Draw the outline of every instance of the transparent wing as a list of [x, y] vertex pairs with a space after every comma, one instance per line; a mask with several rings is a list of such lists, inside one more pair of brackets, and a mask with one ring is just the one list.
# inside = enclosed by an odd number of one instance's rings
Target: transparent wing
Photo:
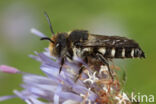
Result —
[[138, 42], [137, 44], [134, 40], [126, 38], [127, 37], [113, 36], [108, 36], [100, 35], [90, 34], [88, 40], [85, 41], [81, 43], [83, 47], [126, 47], [139, 48]]

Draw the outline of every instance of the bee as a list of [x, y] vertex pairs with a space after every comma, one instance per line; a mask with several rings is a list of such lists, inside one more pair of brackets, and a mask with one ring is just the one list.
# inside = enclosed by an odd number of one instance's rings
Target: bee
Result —
[[[46, 12], [45, 11], [45, 15], [48, 21], [49, 26], [52, 34], [52, 37], [51, 38], [47, 37], [42, 37], [41, 40], [46, 40], [50, 41], [49, 49], [51, 54], [51, 55], [61, 59], [60, 63], [60, 67], [59, 72], [61, 72], [63, 66], [66, 60], [74, 61], [75, 58], [73, 57], [78, 57], [82, 59], [84, 62], [89, 64], [89, 59], [93, 59], [99, 61], [104, 65], [108, 65], [107, 66], [109, 70], [109, 73], [113, 80], [113, 78], [109, 66], [109, 60], [119, 58], [123, 59], [126, 58], [145, 58], [144, 52], [143, 51], [140, 47], [138, 43], [131, 39], [129, 39], [125, 37], [116, 36], [112, 36], [98, 35], [90, 33], [86, 30], [74, 30], [70, 32], [66, 33], [67, 32], [59, 32], [55, 34], [52, 27], [50, 19]], [[84, 69], [83, 65], [80, 67], [78, 79], [79, 77], [82, 73]]]

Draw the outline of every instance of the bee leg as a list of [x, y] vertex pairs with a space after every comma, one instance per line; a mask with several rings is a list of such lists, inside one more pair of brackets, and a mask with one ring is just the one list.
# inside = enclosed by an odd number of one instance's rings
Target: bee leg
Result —
[[61, 73], [63, 64], [64, 64], [64, 58], [62, 58], [61, 61], [60, 65], [61, 64], [59, 71], [59, 75]]
[[76, 77], [75, 81], [76, 83], [78, 79], [79, 79], [85, 68], [83, 65], [82, 65], [79, 70], [79, 72], [77, 78]]
[[113, 82], [114, 78], [111, 72], [108, 61], [104, 58], [104, 56], [98, 53], [96, 55], [100, 61], [102, 61], [103, 64], [107, 65], [109, 73], [112, 79]]

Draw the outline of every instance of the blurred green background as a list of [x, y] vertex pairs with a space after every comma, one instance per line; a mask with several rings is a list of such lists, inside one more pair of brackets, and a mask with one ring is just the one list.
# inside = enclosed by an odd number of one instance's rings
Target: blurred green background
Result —
[[[138, 42], [141, 46], [145, 53], [147, 57], [146, 59], [121, 60], [119, 64], [121, 69], [121, 73], [126, 70], [128, 80], [125, 87], [125, 91], [129, 93], [133, 91], [137, 93], [156, 96], [156, 72], [155, 68], [156, 54], [155, 55], [156, 49], [156, 1], [152, 0], [87, 0], [46, 0], [42, 1], [36, 0], [1, 0], [0, 3], [0, 64], [4, 64], [8, 65], [13, 66], [21, 70], [26, 72], [42, 74], [39, 68], [40, 63], [28, 57], [29, 54], [33, 54], [34, 51], [42, 52], [44, 48], [48, 46], [48, 42], [41, 42], [38, 37], [30, 33], [30, 29], [34, 27], [38, 29], [44, 33], [48, 36], [51, 34], [49, 28], [48, 24], [44, 16], [43, 11], [47, 11], [52, 21], [53, 27], [55, 32], [66, 32], [75, 29], [86, 29], [93, 33], [99, 34], [124, 36], [132, 38]], [[0, 73], [0, 96], [13, 94], [11, 90], [15, 89], [21, 90], [20, 85], [22, 81], [21, 75], [12, 75], [8, 74]], [[6, 101], [0, 103], [1, 104], [23, 104], [25, 103], [21, 100], [17, 98]]]

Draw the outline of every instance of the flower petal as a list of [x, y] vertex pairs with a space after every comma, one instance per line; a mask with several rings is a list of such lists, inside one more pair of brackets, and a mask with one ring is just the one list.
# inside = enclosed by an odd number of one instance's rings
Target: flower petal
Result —
[[57, 93], [61, 93], [62, 89], [62, 86], [60, 84], [57, 88], [57, 89], [54, 96], [54, 104], [59, 104], [59, 95], [58, 97]]
[[81, 103], [73, 100], [67, 100], [62, 103], [64, 104], [79, 104]]
[[32, 33], [40, 37], [46, 37], [43, 33], [38, 30], [34, 28], [31, 29], [31, 33]]
[[0, 67], [0, 71], [7, 73], [15, 74], [15, 73], [19, 72], [19, 70], [13, 67], [8, 66], [4, 65], [1, 65]]
[[0, 101], [4, 101], [10, 99], [18, 97], [15, 95], [11, 95], [9, 96], [2, 96], [0, 97]]

